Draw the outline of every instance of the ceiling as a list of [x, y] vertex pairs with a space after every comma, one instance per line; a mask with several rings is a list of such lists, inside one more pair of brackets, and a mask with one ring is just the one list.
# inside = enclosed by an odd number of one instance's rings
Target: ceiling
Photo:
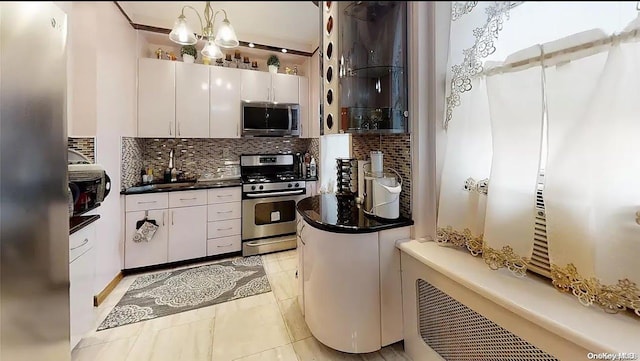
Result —
[[[318, 45], [319, 37], [319, 9], [312, 1], [268, 2], [239, 1], [237, 2], [212, 2], [213, 12], [223, 9], [228, 13], [228, 18], [235, 30], [240, 41], [252, 42], [275, 47], [292, 49], [310, 53], [314, 52]], [[143, 1], [118, 1], [118, 3], [130, 18], [133, 23], [163, 28], [171, 29], [183, 6], [189, 5], [197, 9], [203, 17], [205, 2]], [[199, 33], [200, 25], [198, 17], [192, 9], [185, 9], [184, 13], [191, 28]], [[223, 14], [219, 14], [216, 21], [216, 28], [223, 18]]]

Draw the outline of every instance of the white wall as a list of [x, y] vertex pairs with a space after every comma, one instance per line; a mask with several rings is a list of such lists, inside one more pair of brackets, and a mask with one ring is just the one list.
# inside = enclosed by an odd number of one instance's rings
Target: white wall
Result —
[[412, 237], [434, 239], [436, 230], [437, 204], [444, 152], [446, 148], [446, 135], [442, 126], [444, 111], [445, 80], [448, 49], [450, 9], [450, 2], [409, 2], [409, 37], [408, 42], [410, 47], [409, 70], [409, 102], [411, 126], [412, 148], [412, 214], [415, 224]]
[[97, 122], [96, 109], [96, 64], [96, 48], [101, 41], [97, 41], [96, 6], [93, 2], [76, 2], [72, 3], [71, 21], [69, 31], [69, 37], [71, 46], [69, 60], [70, 70], [68, 76], [69, 111], [68, 124], [68, 135], [76, 137], [91, 137], [96, 136], [96, 126]]
[[112, 181], [112, 191], [100, 208], [101, 219], [97, 223], [96, 264], [95, 293], [100, 292], [119, 273], [123, 266], [122, 213], [125, 198], [119, 195], [121, 168], [121, 136], [135, 136], [136, 128], [136, 65], [137, 61], [136, 32], [130, 25], [112, 2], [92, 2], [97, 14], [96, 49], [96, 132], [97, 138], [96, 143], [97, 163], [104, 166]]
[[319, 144], [320, 158], [320, 192], [325, 193], [335, 193], [337, 186], [336, 184], [337, 180], [336, 158], [342, 157], [347, 158], [351, 156], [351, 134], [334, 134], [332, 135], [325, 135], [320, 137], [320, 146]]

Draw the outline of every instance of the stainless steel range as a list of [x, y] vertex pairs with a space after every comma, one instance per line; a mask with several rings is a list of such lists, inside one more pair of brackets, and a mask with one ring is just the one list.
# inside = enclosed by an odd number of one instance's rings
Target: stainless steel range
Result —
[[241, 155], [242, 197], [242, 256], [254, 255], [296, 248], [296, 203], [306, 195], [306, 183], [298, 177], [295, 171], [294, 154], [264, 154], [262, 155]]

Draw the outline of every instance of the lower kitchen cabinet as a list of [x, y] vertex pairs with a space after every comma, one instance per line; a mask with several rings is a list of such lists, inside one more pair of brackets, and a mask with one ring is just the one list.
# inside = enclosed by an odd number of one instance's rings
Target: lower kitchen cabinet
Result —
[[189, 207], [169, 209], [170, 221], [168, 249], [168, 258], [169, 262], [179, 261], [184, 260], [203, 257], [207, 255], [207, 206], [197, 206], [195, 207]]
[[[124, 269], [130, 269], [186, 260], [240, 251], [241, 247], [241, 216], [240, 187], [216, 189], [181, 191], [175, 192], [126, 195], [125, 232], [125, 242]], [[155, 221], [159, 227], [150, 241], [134, 242], [137, 223], [146, 218]]]
[[[125, 250], [125, 269], [149, 266], [168, 262], [168, 254], [169, 226], [167, 222], [167, 215], [169, 211], [165, 210], [156, 210], [129, 212], [126, 213], [125, 227], [126, 231]], [[133, 239], [137, 230], [136, 227], [137, 222], [145, 219], [145, 214], [148, 220], [154, 220], [159, 227], [150, 241], [134, 242]]]
[[210, 239], [207, 242], [207, 255], [210, 256], [227, 253], [241, 251], [241, 235], [234, 235], [225, 237]]
[[70, 321], [70, 346], [72, 350], [85, 334], [90, 331], [94, 325], [95, 319], [93, 303], [94, 292], [93, 292], [95, 268], [95, 253], [93, 245], [95, 240], [96, 234], [95, 225], [90, 225], [82, 229], [71, 235], [69, 241], [70, 248], [69, 253], [69, 276], [70, 286], [69, 291]]

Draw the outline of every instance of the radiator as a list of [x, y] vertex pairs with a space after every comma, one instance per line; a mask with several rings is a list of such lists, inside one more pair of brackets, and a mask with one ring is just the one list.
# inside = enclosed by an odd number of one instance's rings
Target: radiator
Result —
[[417, 283], [418, 324], [420, 335], [424, 342], [446, 360], [451, 361], [479, 361], [483, 360], [500, 361], [517, 361], [521, 360], [534, 361], [553, 361], [557, 359], [534, 346], [459, 302], [449, 296], [425, 281], [418, 278]]

